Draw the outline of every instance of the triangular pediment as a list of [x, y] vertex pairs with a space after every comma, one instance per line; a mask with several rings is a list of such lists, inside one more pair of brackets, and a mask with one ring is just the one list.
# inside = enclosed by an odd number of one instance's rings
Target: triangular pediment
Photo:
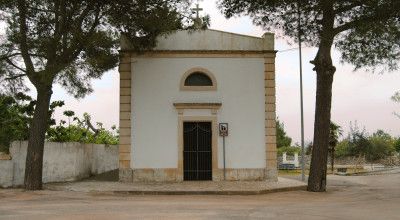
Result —
[[[158, 37], [157, 41], [157, 45], [153, 50], [170, 51], [241, 51], [274, 51], [274, 34], [270, 33], [266, 33], [261, 37], [257, 37], [232, 33], [209, 29], [206, 30], [198, 30], [194, 31], [184, 30], [177, 31], [170, 34]], [[129, 50], [129, 44], [123, 41], [122, 42], [122, 50]]]

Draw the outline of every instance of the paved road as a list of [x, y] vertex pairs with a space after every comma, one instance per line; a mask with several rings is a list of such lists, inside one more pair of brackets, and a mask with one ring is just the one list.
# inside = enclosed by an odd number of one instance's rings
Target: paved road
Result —
[[117, 196], [92, 194], [88, 193], [43, 191], [39, 192], [23, 192], [19, 190], [0, 190], [0, 219], [22, 219], [26, 220], [43, 219], [188, 219], [192, 220], [201, 219], [282, 219], [288, 220], [295, 219], [375, 219], [400, 219], [400, 174], [389, 174], [385, 175], [348, 177], [330, 176], [329, 181], [329, 190], [325, 193], [313, 193], [301, 191], [252, 196]]

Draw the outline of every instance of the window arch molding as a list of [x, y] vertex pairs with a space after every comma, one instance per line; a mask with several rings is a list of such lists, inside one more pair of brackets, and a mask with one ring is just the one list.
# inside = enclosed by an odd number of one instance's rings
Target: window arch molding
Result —
[[[215, 76], [208, 70], [204, 68], [196, 67], [194, 68], [192, 68], [185, 72], [181, 78], [180, 85], [180, 90], [183, 91], [213, 91], [217, 90], [217, 82]], [[211, 86], [205, 86], [185, 85], [186, 79], [193, 74], [197, 74], [200, 73], [205, 75], [211, 80], [212, 84]]]

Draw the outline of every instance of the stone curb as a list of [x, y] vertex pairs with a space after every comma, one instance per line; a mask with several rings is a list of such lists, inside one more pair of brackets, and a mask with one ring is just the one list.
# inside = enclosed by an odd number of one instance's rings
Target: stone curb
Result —
[[99, 191], [95, 192], [91, 191], [94, 193], [104, 194], [108, 194], [110, 193], [116, 195], [259, 195], [279, 192], [296, 191], [302, 191], [306, 190], [307, 186], [303, 185], [305, 186], [297, 186], [277, 188], [273, 189], [257, 190], [251, 191], [253, 190], [241, 191], [228, 191], [230, 190], [222, 191], [215, 190], [209, 191], [154, 191], [141, 191], [137, 190], [129, 191], [114, 191], [108, 192], [104, 191], [104, 192]]
[[[382, 175], [387, 174], [384, 172], [388, 172], [400, 169], [398, 168], [388, 168], [390, 169], [377, 170], [371, 171], [367, 171], [352, 173], [337, 173], [334, 175], [343, 176], [360, 176], [377, 175]], [[400, 170], [399, 171], [400, 173]]]

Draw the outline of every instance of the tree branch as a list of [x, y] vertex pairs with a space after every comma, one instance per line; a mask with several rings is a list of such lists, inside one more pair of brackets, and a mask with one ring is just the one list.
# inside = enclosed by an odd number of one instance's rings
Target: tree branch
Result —
[[350, 10], [358, 6], [362, 6], [364, 4], [361, 2], [357, 1], [352, 4], [347, 5], [336, 9], [334, 11], [335, 14], [339, 14]]
[[[89, 3], [76, 20], [77, 20], [75, 24], [74, 36], [71, 41], [71, 45], [76, 45], [76, 47], [74, 48], [70, 48], [68, 49], [66, 48], [62, 55], [63, 60], [58, 63], [70, 63], [74, 61], [75, 59], [84, 48], [84, 42], [81, 41], [86, 41], [94, 32], [100, 21], [100, 6], [95, 7], [97, 2], [93, 1]], [[87, 34], [82, 36], [82, 33], [86, 33], [81, 28], [85, 18], [92, 10], [95, 10], [95, 17], [92, 25], [89, 29], [87, 33]], [[64, 65], [62, 69], [58, 69], [60, 70], [64, 69], [66, 65]]]
[[59, 41], [64, 31], [65, 17], [65, 1], [55, 1], [54, 10], [55, 21], [54, 34], [51, 44], [52, 49], [51, 54], [48, 58], [48, 63], [52, 63], [55, 60], [56, 56], [56, 52], [57, 44]]
[[21, 53], [14, 53], [9, 55], [5, 55], [1, 57], [0, 56], [0, 60], [3, 60], [8, 59], [15, 56], [21, 55]]
[[21, 71], [26, 73], [27, 71], [24, 69], [23, 69], [15, 64], [9, 59], [8, 58], [4, 60], [6, 61], [6, 62], [11, 65], [15, 68]]
[[4, 79], [7, 80], [14, 80], [21, 77], [27, 76], [27, 74], [20, 74], [18, 75], [6, 78]]
[[344, 31], [352, 29], [369, 22], [384, 21], [394, 16], [394, 14], [399, 13], [397, 9], [399, 7], [399, 3], [394, 3], [394, 6], [393, 4], [381, 6], [376, 8], [372, 15], [368, 16], [363, 16], [339, 26], [335, 28], [334, 29], [335, 35], [340, 33]]
[[18, 0], [19, 17], [20, 33], [19, 38], [20, 36], [20, 44], [21, 54], [23, 58], [28, 72], [34, 72], [34, 66], [32, 61], [29, 55], [29, 51], [27, 41], [27, 34], [28, 28], [26, 22], [26, 18], [27, 12], [25, 2], [24, 0]]
[[92, 125], [90, 116], [85, 116], [84, 114], [85, 121], [87, 125], [87, 131], [89, 128], [95, 133], [94, 136], [95, 138], [99, 133], [99, 129], [97, 129]]
[[49, 10], [37, 8], [35, 7], [27, 6], [27, 8], [32, 10], [41, 12], [50, 13], [54, 13], [54, 11], [53, 10]]
[[334, 29], [335, 35], [340, 33], [344, 31], [352, 29], [367, 22], [377, 21], [376, 20], [378, 19], [374, 16], [369, 16], [371, 17], [365, 17], [355, 20], [348, 22], [342, 25], [338, 26], [335, 28]]

